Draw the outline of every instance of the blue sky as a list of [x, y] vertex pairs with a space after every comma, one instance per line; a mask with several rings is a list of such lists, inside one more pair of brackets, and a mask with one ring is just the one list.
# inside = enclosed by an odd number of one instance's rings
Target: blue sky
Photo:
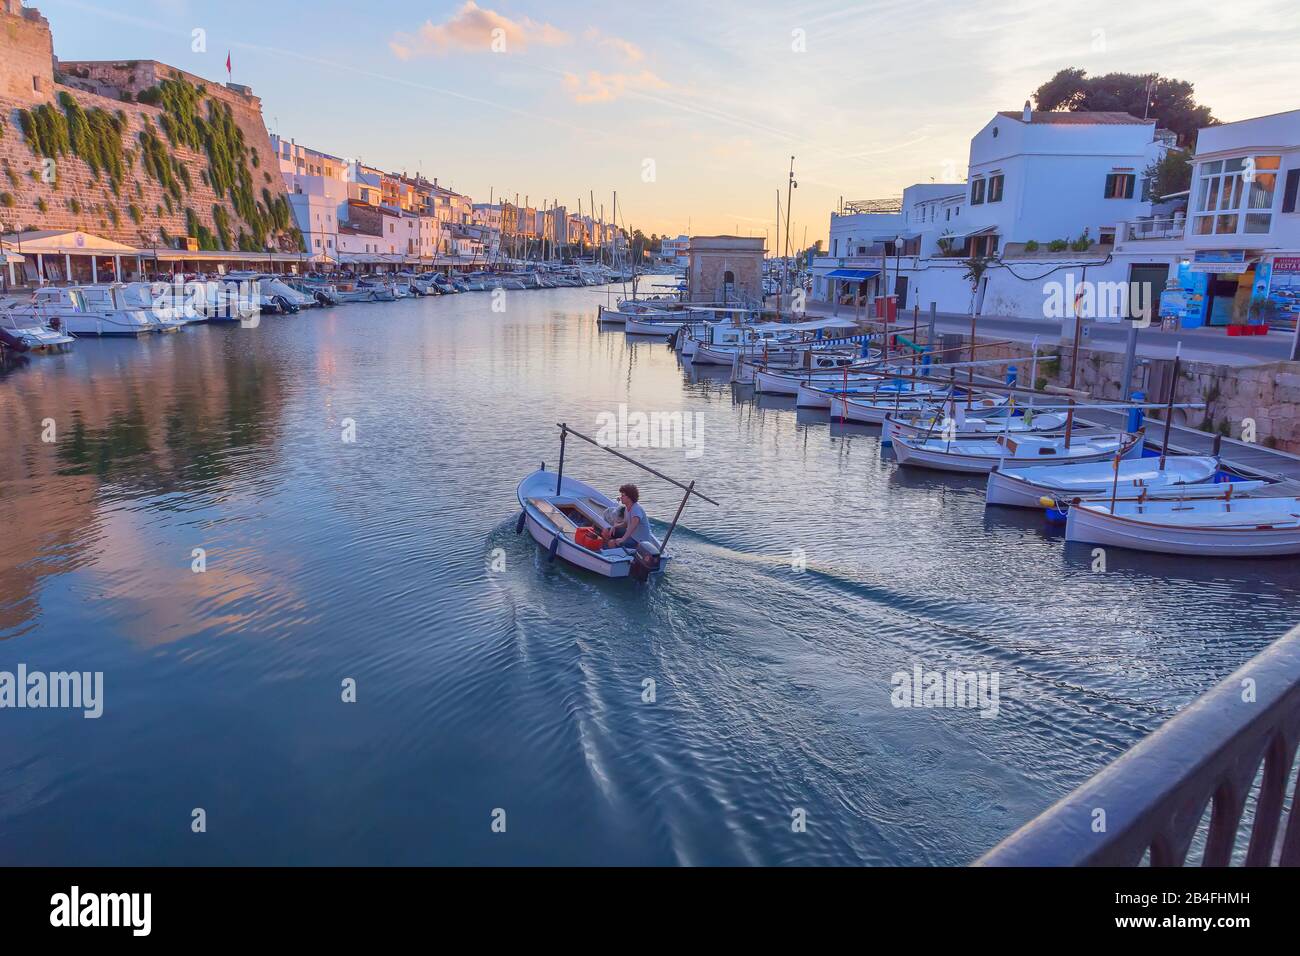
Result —
[[[221, 80], [229, 50], [235, 78], [261, 95], [268, 128], [309, 145], [389, 169], [422, 173], [486, 201], [489, 192], [585, 208], [591, 191], [608, 216], [617, 189], [622, 223], [649, 233], [770, 232], [790, 155], [797, 157], [793, 242], [826, 237], [828, 215], [840, 200], [896, 196], [905, 185], [962, 175], [970, 138], [998, 109], [1018, 109], [1034, 88], [1061, 68], [1161, 73], [1194, 82], [1199, 99], [1224, 121], [1300, 108], [1293, 68], [1300, 45], [1300, 5], [1290, 0], [1236, 2], [1096, 0], [1086, 3], [889, 0], [862, 3], [750, 0], [578, 3], [490, 0], [474, 3], [199, 0], [46, 0], [34, 3], [52, 22], [56, 54], [69, 59], [158, 59]], [[206, 52], [192, 51], [194, 29], [206, 30]]]

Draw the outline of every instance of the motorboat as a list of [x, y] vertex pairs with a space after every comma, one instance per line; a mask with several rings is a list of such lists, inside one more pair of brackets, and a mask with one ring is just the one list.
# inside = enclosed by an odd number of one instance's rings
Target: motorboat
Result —
[[22, 315], [6, 310], [4, 304], [0, 302], [0, 342], [4, 347], [16, 352], [58, 352], [68, 350], [75, 340], [72, 336], [44, 324], [31, 315]]
[[16, 316], [20, 324], [37, 324], [46, 325], [59, 332], [75, 336], [136, 336], [154, 333], [162, 327], [162, 322], [155, 320], [144, 310], [119, 308], [91, 307], [81, 287], [43, 287], [35, 290], [27, 300], [12, 299], [5, 309]]

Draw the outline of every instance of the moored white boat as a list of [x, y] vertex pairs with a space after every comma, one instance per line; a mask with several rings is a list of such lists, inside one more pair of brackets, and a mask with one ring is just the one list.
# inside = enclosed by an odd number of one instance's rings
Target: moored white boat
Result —
[[50, 327], [31, 315], [20, 316], [7, 310], [0, 303], [0, 344], [14, 351], [21, 352], [52, 352], [63, 351], [71, 347], [75, 339], [71, 336]]
[[1292, 497], [1234, 497], [1230, 492], [1233, 483], [1224, 483], [1224, 496], [1211, 499], [1182, 499], [1112, 502], [1102, 499], [1073, 503], [1068, 512], [1065, 535], [1067, 541], [1125, 548], [1155, 553], [1205, 557], [1264, 557], [1300, 554], [1300, 499]]
[[47, 287], [38, 289], [25, 301], [16, 298], [7, 300], [4, 307], [15, 315], [19, 324], [32, 320], [73, 336], [137, 336], [156, 332], [163, 326], [142, 309], [92, 308], [79, 287]]
[[[798, 407], [830, 409], [833, 396], [846, 396], [851, 400], [859, 400], [877, 404], [882, 400], [931, 398], [940, 394], [947, 394], [948, 386], [894, 379], [883, 373], [865, 373], [842, 369], [838, 375], [833, 371], [818, 373], [765, 373], [761, 390], [776, 391], [796, 383], [795, 393]], [[846, 378], [848, 383], [847, 388], [843, 385]]]
[[686, 313], [652, 312], [644, 312], [626, 318], [623, 324], [625, 333], [629, 335], [649, 335], [667, 338], [690, 320]]
[[986, 504], [1042, 509], [1044, 497], [1065, 503], [1077, 498], [1109, 497], [1113, 489], [1121, 498], [1136, 497], [1145, 492], [1150, 496], [1173, 494], [1194, 486], [1219, 487], [1212, 483], [1219, 470], [1219, 460], [1211, 456], [1179, 456], [1167, 456], [1163, 470], [1157, 457], [1138, 457], [1120, 461], [1117, 474], [1113, 461], [1052, 465], [996, 467], [990, 472], [986, 489]]
[[1010, 413], [1004, 396], [1000, 401], [993, 399], [977, 400], [968, 412], [963, 399], [957, 399], [958, 414], [952, 415], [951, 405], [939, 411], [933, 407], [917, 412], [892, 415], [885, 423], [885, 437], [892, 441], [896, 436], [915, 437], [979, 438], [984, 436], [1006, 434], [1014, 435], [1051, 434], [1062, 431], [1067, 426], [1068, 414], [1059, 412], [1045, 412], [1029, 416]]
[[1054, 463], [1097, 461], [1113, 458], [1117, 452], [1123, 457], [1140, 455], [1143, 442], [1142, 432], [1101, 435], [1076, 434], [1067, 449], [1064, 436], [1002, 436], [945, 441], [941, 438], [909, 438], [900, 436], [894, 439], [893, 446], [897, 460], [904, 465], [958, 473], [985, 474], [1005, 462], [1010, 467], [1031, 462]]

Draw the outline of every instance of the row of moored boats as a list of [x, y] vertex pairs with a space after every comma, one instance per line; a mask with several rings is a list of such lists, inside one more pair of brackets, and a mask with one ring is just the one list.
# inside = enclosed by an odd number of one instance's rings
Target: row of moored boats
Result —
[[248, 272], [173, 277], [170, 281], [130, 281], [42, 287], [0, 295], [0, 347], [15, 353], [65, 351], [80, 336], [138, 336], [176, 331], [189, 323], [243, 321], [255, 315], [293, 314], [305, 309], [363, 302], [389, 302], [409, 298], [501, 289], [515, 290], [575, 287], [608, 283], [620, 277], [606, 265], [593, 265], [510, 271], [487, 271], [448, 276], [438, 272], [356, 275], [310, 273], [303, 276]]
[[[832, 421], [880, 426], [882, 439], [903, 467], [986, 477], [987, 505], [1040, 509], [1053, 520], [1065, 520], [1065, 540], [1177, 555], [1250, 557], [1300, 554], [1300, 499], [1280, 492], [1276, 479], [1241, 473], [1225, 465], [1218, 455], [1180, 455], [1147, 447], [1142, 419], [1149, 406], [1132, 403], [1076, 405], [1075, 395], [1034, 392], [977, 373], [975, 369], [1004, 362], [938, 361], [945, 357], [896, 334], [894, 354], [886, 357], [853, 322], [832, 318], [800, 322], [765, 322], [756, 311], [730, 306], [679, 306], [663, 301], [628, 300], [599, 314], [603, 327], [622, 326], [629, 335], [667, 338], [683, 359], [695, 365], [730, 367], [731, 380], [758, 393], [792, 397], [798, 407], [824, 410]], [[1128, 414], [1128, 429], [1116, 431], [1092, 425], [1082, 417], [1101, 408]]]

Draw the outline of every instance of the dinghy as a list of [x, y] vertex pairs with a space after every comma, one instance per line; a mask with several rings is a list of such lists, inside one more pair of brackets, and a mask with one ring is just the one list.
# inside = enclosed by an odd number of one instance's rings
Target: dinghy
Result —
[[1078, 502], [1069, 508], [1065, 536], [1067, 541], [1132, 549], [1155, 553], [1205, 557], [1259, 557], [1300, 555], [1300, 497], [1234, 497], [1231, 482], [1222, 484], [1225, 491], [1221, 498], [1127, 501], [1094, 500]]
[[[527, 529], [535, 542], [547, 550], [550, 559], [560, 558], [570, 564], [606, 577], [644, 579], [650, 575], [663, 573], [671, 559], [667, 544], [692, 494], [712, 504], [718, 504], [694, 489], [695, 482], [685, 485], [562, 424], [560, 460], [558, 472], [549, 472], [544, 466], [523, 479], [516, 489], [520, 510], [516, 525], [516, 534]], [[564, 476], [565, 442], [571, 434], [686, 491], [662, 541], [652, 534], [635, 548], [601, 548], [599, 540], [600, 532], [613, 527], [622, 516], [619, 504], [593, 487], [577, 479]]]
[[1222, 495], [1222, 489], [1212, 483], [1219, 469], [1218, 458], [1211, 456], [1169, 456], [1162, 470], [1157, 457], [1139, 457], [1120, 461], [1117, 473], [1113, 461], [1021, 467], [995, 467], [989, 474], [986, 495], [986, 504], [1044, 509], [1043, 499], [1066, 502], [1082, 498], [1109, 497], [1113, 491], [1122, 498], [1135, 498], [1145, 492], [1150, 496], [1175, 495], [1191, 487], [1202, 485]]
[[1126, 458], [1140, 455], [1143, 442], [1142, 432], [1100, 436], [1077, 434], [1067, 448], [1065, 436], [1019, 436], [1003, 435], [987, 438], [957, 439], [949, 441], [933, 437], [897, 437], [892, 444], [899, 464], [944, 471], [985, 475], [1004, 462], [1013, 467], [1033, 462], [1058, 464], [1099, 461], [1113, 458], [1117, 453]]

